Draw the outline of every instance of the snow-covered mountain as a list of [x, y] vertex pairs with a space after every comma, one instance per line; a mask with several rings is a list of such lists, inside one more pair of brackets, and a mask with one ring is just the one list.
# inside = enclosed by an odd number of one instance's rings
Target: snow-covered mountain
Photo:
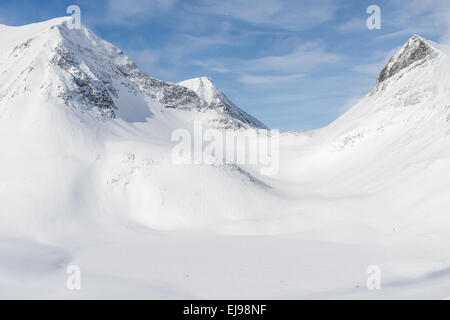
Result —
[[[190, 225], [205, 225], [216, 219], [233, 219], [233, 215], [252, 216], [252, 205], [246, 200], [250, 194], [266, 193], [265, 189], [248, 173], [233, 164], [187, 166], [175, 166], [170, 159], [173, 145], [171, 134], [177, 129], [191, 130], [194, 122], [199, 121], [213, 128], [240, 131], [250, 128], [266, 128], [263, 124], [237, 107], [211, 83], [201, 91], [188, 89], [190, 80], [182, 85], [156, 80], [142, 72], [122, 51], [99, 38], [86, 28], [69, 29], [66, 22], [70, 18], [59, 18], [50, 21], [19, 27], [0, 26], [0, 35], [4, 40], [0, 51], [0, 142], [5, 153], [1, 161], [0, 178], [4, 187], [0, 188], [4, 218], [3, 228], [12, 230], [6, 221], [12, 219], [14, 228], [28, 228], [20, 221], [31, 221], [47, 228], [43, 221], [30, 217], [43, 216], [65, 224], [64, 214], [76, 220], [80, 204], [84, 213], [91, 218], [102, 212], [109, 216], [119, 215], [152, 227], [173, 228]], [[204, 187], [211, 195], [220, 194], [227, 207], [217, 204], [214, 197], [202, 199]], [[30, 200], [29, 206], [14, 200], [25, 196]], [[224, 187], [234, 191], [223, 195]]]
[[[447, 298], [450, 279], [445, 271], [450, 261], [448, 246], [450, 183], [450, 60], [446, 47], [415, 35], [395, 54], [380, 74], [373, 89], [352, 108], [327, 127], [312, 132], [283, 134], [280, 143], [280, 172], [273, 176], [261, 176], [257, 167], [227, 163], [175, 165], [171, 160], [173, 130], [184, 128], [192, 132], [193, 122], [200, 121], [221, 132], [245, 132], [248, 128], [264, 129], [265, 125], [236, 106], [208, 78], [196, 78], [176, 84], [155, 79], [144, 73], [119, 49], [99, 38], [85, 27], [78, 30], [69, 29], [65, 17], [21, 27], [0, 26], [0, 241], [0, 297], [96, 298], [101, 297], [202, 298], [422, 297], [424, 293]], [[367, 265], [377, 264], [383, 267], [383, 290], [378, 293], [363, 291]], [[74, 293], [65, 289], [65, 267], [70, 264], [80, 265], [86, 290]], [[416, 290], [404, 292], [404, 283]], [[437, 278], [440, 284], [429, 283]]]
[[[144, 120], [162, 109], [172, 109], [193, 111], [207, 113], [211, 122], [229, 129], [256, 127], [265, 128], [263, 124], [237, 107], [210, 82], [204, 90], [198, 94], [189, 87], [193, 80], [188, 81], [180, 85], [155, 79], [145, 74], [119, 49], [99, 38], [83, 26], [78, 30], [69, 29], [66, 23], [69, 18], [58, 18], [46, 22], [20, 27], [2, 26], [0, 30], [2, 37], [6, 39], [1, 48], [2, 55], [0, 95], [5, 102], [25, 92], [29, 95], [39, 93], [47, 99], [54, 99], [78, 110], [95, 110], [99, 115], [112, 118], [120, 117], [128, 121]], [[130, 95], [134, 99], [133, 103], [129, 103]], [[209, 95], [209, 100], [205, 101], [205, 95]]]
[[[340, 198], [345, 205], [345, 215], [351, 215], [353, 223], [361, 219], [368, 225], [388, 231], [390, 226], [403, 225], [403, 232], [428, 233], [429, 228], [448, 228], [449, 222], [447, 212], [450, 197], [450, 181], [446, 178], [450, 172], [450, 59], [447, 47], [414, 35], [390, 60], [379, 76], [373, 89], [355, 105], [335, 121], [325, 128], [303, 134], [284, 134], [283, 157], [279, 179], [285, 183], [289, 180], [298, 185], [310, 185], [308, 192], [330, 194]], [[332, 220], [338, 218], [334, 214], [328, 218]], [[335, 208], [332, 213], [340, 212], [340, 208]], [[365, 214], [355, 214], [362, 210]]]
[[219, 110], [224, 114], [229, 116], [218, 120], [215, 122], [221, 122], [220, 127], [228, 128], [241, 127], [250, 127], [262, 129], [268, 129], [264, 124], [239, 108], [222, 92], [218, 89], [216, 87], [210, 79], [205, 77], [185, 80], [179, 84], [195, 92], [200, 98], [202, 102], [202, 105], [209, 109]]

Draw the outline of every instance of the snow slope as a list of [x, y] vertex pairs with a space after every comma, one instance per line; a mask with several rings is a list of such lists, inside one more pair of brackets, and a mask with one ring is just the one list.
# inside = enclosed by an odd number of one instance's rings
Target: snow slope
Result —
[[[196, 166], [191, 170], [171, 164], [170, 152], [174, 144], [170, 140], [171, 133], [178, 128], [191, 128], [193, 121], [202, 120], [214, 127], [223, 122], [229, 130], [248, 128], [258, 121], [242, 112], [234, 119], [239, 109], [222, 112], [218, 103], [208, 105], [193, 91], [185, 87], [154, 79], [144, 74], [118, 49], [98, 38], [87, 29], [71, 30], [66, 26], [65, 19], [57, 19], [39, 24], [21, 27], [17, 45], [7, 42], [1, 53], [5, 62], [0, 66], [1, 80], [0, 94], [2, 145], [7, 155], [3, 159], [2, 181], [6, 188], [4, 193], [5, 199], [10, 198], [11, 186], [18, 185], [13, 194], [35, 193], [38, 189], [44, 194], [37, 196], [30, 194], [39, 204], [30, 202], [31, 206], [19, 210], [9, 199], [3, 203], [8, 209], [32, 216], [42, 207], [42, 215], [65, 221], [60, 212], [75, 218], [80, 210], [90, 218], [104, 212], [119, 212], [153, 227], [172, 228], [182, 225], [201, 225], [211, 220], [231, 219], [240, 212], [245, 216], [250, 212], [246, 197], [267, 192], [234, 166]], [[215, 196], [193, 202], [190, 196], [198, 199], [205, 189], [213, 194], [221, 194], [223, 186], [237, 191], [234, 195], [225, 194], [220, 197], [232, 205], [216, 209]], [[19, 221], [31, 219], [14, 214], [21, 228], [25, 227]], [[5, 34], [11, 34], [11, 27], [4, 27]], [[214, 215], [205, 214], [206, 211], [215, 211]], [[38, 186], [45, 182], [45, 189]], [[52, 200], [61, 199], [60, 204]], [[143, 212], [154, 212], [150, 216]], [[194, 179], [195, 183], [185, 184]]]
[[205, 77], [201, 77], [184, 81], [179, 84], [194, 91], [201, 99], [204, 105], [211, 109], [220, 110], [225, 114], [230, 115], [232, 119], [238, 119], [242, 123], [250, 126], [254, 128], [265, 129], [269, 129], [264, 124], [234, 105], [232, 101], [228, 99], [225, 94], [218, 89], [216, 87], [210, 79]]
[[[336, 190], [340, 193], [356, 193], [398, 195], [392, 205], [400, 207], [394, 211], [411, 214], [418, 210], [417, 203], [425, 207], [433, 203], [436, 218], [440, 214], [444, 214], [450, 185], [442, 176], [445, 172], [449, 172], [450, 140], [450, 87], [448, 77], [450, 66], [449, 56], [430, 42], [414, 35], [391, 60], [381, 74], [375, 87], [351, 109], [327, 127], [311, 133], [305, 144], [305, 151], [299, 148], [294, 152], [306, 152], [300, 159], [287, 157], [289, 163], [296, 161], [297, 174], [293, 175], [289, 169], [282, 178], [321, 182], [321, 188]], [[386, 78], [386, 71], [393, 67], [396, 71]], [[416, 59], [421, 54], [413, 50], [424, 52], [422, 58]], [[411, 195], [403, 194], [409, 188]], [[292, 164], [281, 168], [292, 168]]]
[[[449, 296], [448, 220], [450, 156], [449, 56], [445, 47], [414, 35], [392, 59], [380, 75], [374, 88], [350, 110], [325, 128], [305, 133], [284, 133], [281, 138], [281, 168], [276, 176], [261, 176], [257, 167], [228, 163], [176, 165], [171, 161], [171, 132], [182, 127], [192, 132], [195, 120], [221, 131], [240, 132], [253, 128], [265, 128], [264, 124], [237, 107], [207, 78], [191, 79], [178, 84], [164, 82], [146, 75], [119, 49], [99, 38], [86, 28], [71, 30], [66, 26], [67, 17], [20, 27], [0, 26], [0, 119], [0, 298], [250, 298], [444, 298]], [[383, 289], [375, 292], [365, 289], [367, 265], [380, 265], [383, 271]], [[66, 266], [78, 264], [83, 272], [83, 290], [71, 291], [66, 288]]]

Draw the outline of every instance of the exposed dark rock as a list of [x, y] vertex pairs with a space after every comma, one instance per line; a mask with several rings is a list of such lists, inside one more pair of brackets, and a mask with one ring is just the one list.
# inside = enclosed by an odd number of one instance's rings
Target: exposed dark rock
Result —
[[377, 79], [377, 83], [380, 83], [391, 77], [399, 72], [415, 63], [420, 61], [424, 62], [433, 57], [437, 54], [437, 51], [431, 46], [422, 38], [420, 36], [414, 35], [402, 48], [402, 49], [393, 56], [389, 61], [385, 68], [381, 72]]

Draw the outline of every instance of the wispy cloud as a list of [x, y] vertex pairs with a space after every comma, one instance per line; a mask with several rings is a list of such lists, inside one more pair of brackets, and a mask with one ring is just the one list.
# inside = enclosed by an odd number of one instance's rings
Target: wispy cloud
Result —
[[297, 47], [290, 53], [284, 55], [270, 56], [254, 59], [249, 61], [244, 64], [244, 68], [249, 71], [259, 71], [257, 72], [266, 71], [285, 72], [289, 73], [300, 72], [306, 72], [314, 70], [315, 68], [329, 64], [333, 64], [343, 60], [344, 56], [326, 51], [323, 45], [317, 41], [312, 42], [308, 42]]
[[162, 55], [162, 53], [154, 50], [148, 49], [145, 49], [141, 50], [128, 50], [127, 54], [131, 56], [136, 64], [141, 68], [143, 69], [150, 70], [154, 68], [158, 63]]
[[242, 83], [250, 85], [260, 85], [272, 83], [281, 84], [287, 82], [295, 82], [302, 78], [306, 77], [308, 73], [345, 60], [345, 56], [327, 51], [323, 44], [319, 41], [315, 41], [297, 45], [294, 49], [287, 53], [279, 55], [270, 55], [252, 59], [231, 59], [219, 61], [212, 60], [202, 61], [193, 61], [192, 64], [206, 69], [212, 71], [222, 73], [233, 73], [238, 75], [238, 80]]
[[125, 1], [121, 0], [107, 0], [106, 3], [105, 22], [109, 22], [111, 24], [124, 24], [129, 25], [138, 24], [153, 17], [167, 12], [174, 7], [177, 0], [129, 0]]
[[366, 21], [365, 19], [359, 17], [355, 17], [340, 25], [337, 29], [341, 32], [348, 33], [365, 31], [367, 30]]
[[237, 19], [251, 24], [265, 26], [270, 26], [282, 29], [295, 30], [306, 30], [333, 18], [339, 6], [340, 1], [332, 0], [299, 1], [297, 0], [261, 0], [257, 1], [239, 0], [201, 0], [196, 4], [190, 8], [195, 12]]
[[386, 52], [387, 51], [380, 50], [373, 53], [370, 58], [373, 62], [367, 64], [357, 65], [352, 68], [354, 71], [374, 77], [382, 70], [389, 60], [400, 48], [400, 45], [394, 48]]
[[196, 0], [192, 1], [170, 0], [106, 0], [105, 18], [103, 22], [119, 25], [134, 25], [152, 17], [163, 15], [174, 9], [177, 23], [191, 23], [196, 26], [201, 22], [205, 23], [205, 17], [210, 21], [216, 21], [212, 17], [235, 20], [254, 25], [263, 26], [287, 30], [307, 30], [332, 19], [335, 15], [340, 6], [341, 0], [321, 0], [309, 1], [287, 0], [258, 0], [258, 2], [247, 0]]
[[[373, 85], [376, 77], [394, 51], [415, 32], [433, 40], [450, 42], [450, 0], [401, 0], [363, 1], [327, 0], [188, 0], [64, 0], [41, 2], [30, 0], [3, 0], [0, 10], [0, 23], [13, 24], [29, 23], [65, 14], [65, 6], [74, 3], [81, 5], [83, 22], [102, 37], [122, 48], [141, 68], [152, 76], [171, 81], [205, 75], [214, 78], [219, 86], [230, 91], [230, 96], [256, 115], [272, 112], [290, 114], [290, 123], [311, 121], [321, 125], [335, 116], [339, 105], [346, 107], [350, 97], [357, 97]], [[367, 4], [379, 4], [382, 12], [382, 30], [367, 30], [366, 25], [367, 14], [365, 9]], [[261, 119], [275, 127], [283, 126], [284, 120], [278, 122], [272, 114], [268, 119]]]
[[401, 0], [393, 0], [388, 3], [383, 11], [384, 15], [383, 22], [395, 30], [388, 34], [380, 36], [378, 40], [383, 39], [391, 39], [397, 37], [416, 33], [428, 35], [435, 37], [440, 41], [449, 39], [450, 29], [450, 5], [448, 0], [430, 0], [426, 1], [418, 0], [411, 0], [406, 4]]
[[191, 61], [191, 65], [197, 66], [205, 69], [213, 71], [219, 73], [229, 73], [233, 72], [233, 70], [228, 68], [222, 63], [217, 63], [219, 62], [208, 60], [210, 61], [203, 61], [193, 60], [195, 61]]
[[306, 76], [303, 74], [278, 75], [258, 75], [244, 74], [239, 77], [240, 82], [251, 85], [256, 85], [269, 84], [273, 85], [274, 83], [279, 84], [286, 82], [291, 82], [296, 81]]
[[[129, 55], [148, 73], [166, 80], [180, 80], [180, 74], [188, 77], [206, 75], [226, 80], [219, 84], [244, 95], [246, 91], [252, 97], [244, 103], [254, 107], [258, 104], [266, 106], [281, 103], [284, 109], [289, 108], [295, 109], [297, 105], [321, 106], [333, 101], [333, 115], [345, 110], [373, 84], [376, 76], [405, 39], [415, 33], [422, 34], [436, 40], [450, 39], [449, 25], [450, 17], [448, 0], [410, 1], [407, 6], [403, 0], [393, 0], [381, 3], [383, 29], [379, 31], [368, 31], [366, 27], [367, 16], [364, 7], [350, 5], [346, 1], [324, 0], [309, 1], [289, 0], [261, 0], [257, 2], [249, 0], [133, 0], [127, 2], [118, 0], [105, 0], [105, 14], [108, 24], [133, 28], [142, 26], [148, 33], [159, 33], [158, 29], [145, 29], [160, 23], [166, 33], [163, 39], [149, 42], [147, 47], [137, 49], [130, 45]], [[336, 72], [336, 79], [324, 81], [324, 78]], [[325, 26], [329, 26], [328, 31], [320, 30]]]

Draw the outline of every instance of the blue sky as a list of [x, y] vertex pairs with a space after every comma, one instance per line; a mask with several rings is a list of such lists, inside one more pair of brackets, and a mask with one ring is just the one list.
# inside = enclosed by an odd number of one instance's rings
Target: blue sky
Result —
[[[121, 48], [147, 73], [162, 80], [176, 82], [195, 77], [208, 76], [239, 106], [264, 122], [270, 127], [285, 130], [309, 130], [327, 125], [365, 94], [374, 84], [377, 75], [392, 54], [415, 32], [434, 41], [449, 42], [450, 1], [446, 0], [371, 0], [206, 0], [81, 0], [77, 1], [55, 0], [40, 1], [28, 0], [0, 0], [0, 24], [21, 25], [66, 15], [66, 8], [73, 3], [79, 5], [82, 13], [82, 23], [106, 40]], [[366, 10], [369, 5], [378, 5], [381, 9], [381, 30], [369, 30], [366, 26], [367, 15]]]

